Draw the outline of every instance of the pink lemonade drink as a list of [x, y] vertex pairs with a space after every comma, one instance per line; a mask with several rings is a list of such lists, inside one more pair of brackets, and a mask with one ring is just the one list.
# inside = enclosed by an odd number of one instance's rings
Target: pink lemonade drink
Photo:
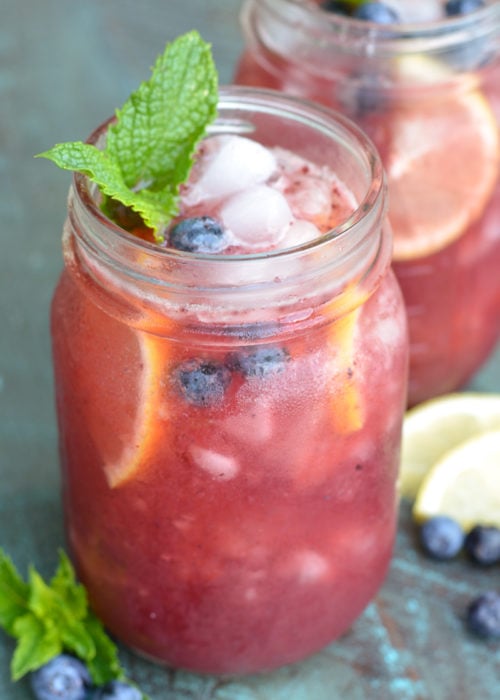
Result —
[[[220, 91], [219, 116], [199, 148], [189, 182], [183, 187], [179, 213], [161, 246], [133, 218], [123, 217], [124, 229], [102, 214], [97, 193], [82, 174], [74, 177], [64, 235], [65, 268], [53, 299], [52, 327], [66, 522], [70, 550], [93, 607], [108, 629], [130, 647], [161, 663], [202, 672], [245, 673], [274, 668], [310, 655], [345, 632], [377, 592], [386, 574], [393, 546], [397, 511], [396, 485], [402, 416], [406, 402], [407, 334], [403, 300], [390, 267], [391, 239], [385, 222], [385, 191], [382, 167], [370, 143], [353, 124], [318, 107], [273, 92], [228, 87]], [[107, 130], [105, 124], [90, 139], [99, 144]]]
[[389, 215], [394, 237], [393, 266], [405, 299], [409, 321], [410, 345], [409, 404], [462, 387], [488, 356], [499, 337], [500, 324], [500, 202], [499, 157], [500, 87], [500, 3], [477, 0], [477, 11], [460, 15], [467, 3], [432, 0], [387, 0], [375, 19], [382, 22], [387, 13], [392, 23], [384, 25], [350, 16], [343, 2], [308, 0], [246, 0], [242, 17], [247, 47], [236, 72], [236, 83], [276, 88], [333, 107], [356, 121], [375, 143], [387, 172], [389, 191]]

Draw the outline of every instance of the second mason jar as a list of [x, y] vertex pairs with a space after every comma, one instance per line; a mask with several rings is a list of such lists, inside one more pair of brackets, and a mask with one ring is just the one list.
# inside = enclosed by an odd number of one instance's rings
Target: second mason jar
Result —
[[499, 144], [500, 98], [500, 2], [489, 2], [472, 14], [420, 24], [382, 26], [336, 14], [314, 0], [246, 0], [242, 17], [247, 47], [236, 72], [237, 83], [272, 87], [334, 107], [356, 120], [378, 147], [389, 179], [389, 215], [394, 235], [394, 268], [405, 299], [409, 321], [411, 347], [410, 358], [409, 402], [413, 404], [463, 386], [493, 350], [500, 332], [500, 224]]
[[[249, 184], [227, 200], [246, 231], [251, 219], [263, 225], [251, 233], [267, 249], [266, 233], [275, 225], [275, 207], [262, 219], [271, 186], [281, 188], [295, 215], [313, 216], [323, 229], [322, 236], [301, 242], [283, 239], [281, 247], [258, 252], [201, 254], [158, 245], [104, 217], [95, 191], [83, 175], [74, 177], [64, 235], [65, 268], [53, 299], [52, 328], [66, 523], [70, 551], [94, 609], [110, 631], [130, 647], [162, 663], [203, 672], [246, 673], [270, 669], [305, 657], [344, 633], [380, 588], [391, 558], [397, 519], [396, 481], [407, 375], [407, 330], [402, 296], [390, 268], [391, 236], [385, 222], [385, 187], [381, 164], [369, 141], [353, 124], [322, 109], [272, 92], [233, 88], [221, 90], [218, 120], [198, 154], [231, 144], [217, 187], [230, 165], [233, 133], [267, 148], [268, 185], [260, 183], [253, 208], [245, 205]], [[239, 178], [248, 170], [255, 176], [255, 164], [241, 157], [233, 167]], [[294, 218], [286, 232], [315, 230]], [[99, 145], [105, 136], [106, 124], [90, 139]], [[279, 173], [273, 169], [273, 157], [286, 165]], [[189, 185], [181, 202], [181, 220], [188, 200]], [[349, 201], [347, 214], [338, 206]]]

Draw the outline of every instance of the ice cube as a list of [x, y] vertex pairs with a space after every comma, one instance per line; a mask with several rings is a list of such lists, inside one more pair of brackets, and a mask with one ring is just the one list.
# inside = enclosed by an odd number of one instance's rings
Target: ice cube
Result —
[[253, 412], [247, 411], [240, 414], [236, 414], [231, 416], [224, 421], [224, 427], [230, 435], [238, 439], [244, 440], [256, 444], [261, 444], [271, 439], [273, 435], [274, 425], [274, 413], [272, 406], [263, 401], [259, 403], [259, 406]]
[[285, 242], [287, 247], [292, 247], [301, 245], [320, 237], [322, 232], [311, 222], [304, 220], [293, 220], [285, 234]]
[[332, 202], [332, 183], [319, 177], [304, 174], [299, 177], [295, 176], [292, 184], [287, 190], [286, 194], [292, 210], [296, 217], [311, 220], [328, 218]]
[[275, 157], [272, 152], [259, 143], [248, 138], [232, 135], [222, 135], [209, 140], [210, 145], [206, 152], [206, 162], [198, 161], [202, 171], [198, 179], [187, 190], [185, 200], [190, 206], [206, 200], [222, 199], [230, 195], [266, 181], [275, 171], [277, 166]]
[[396, 11], [400, 17], [400, 21], [406, 23], [432, 22], [443, 18], [443, 8], [440, 0], [386, 0], [386, 4]]
[[256, 185], [229, 198], [221, 208], [220, 215], [224, 224], [231, 232], [236, 240], [236, 244], [248, 249], [274, 248], [281, 242], [294, 218], [285, 196], [276, 190], [266, 185]]
[[233, 457], [221, 454], [212, 450], [204, 448], [200, 446], [193, 445], [190, 449], [190, 455], [197, 466], [206, 471], [216, 478], [222, 480], [229, 480], [235, 477], [239, 470], [239, 465], [236, 459]]

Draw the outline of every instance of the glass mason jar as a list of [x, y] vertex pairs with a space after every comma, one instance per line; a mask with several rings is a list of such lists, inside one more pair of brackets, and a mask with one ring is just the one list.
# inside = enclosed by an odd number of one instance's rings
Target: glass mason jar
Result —
[[[161, 247], [135, 237], [107, 219], [99, 209], [96, 192], [84, 176], [74, 176], [63, 240], [65, 267], [53, 299], [52, 328], [66, 526], [70, 551], [94, 609], [111, 632], [130, 647], [162, 663], [203, 672], [244, 673], [273, 668], [313, 653], [345, 631], [376, 593], [386, 575], [394, 539], [397, 512], [396, 479], [407, 376], [407, 330], [402, 296], [390, 268], [391, 239], [385, 223], [385, 188], [382, 166], [370, 143], [355, 126], [321, 108], [269, 91], [221, 88], [219, 115], [212, 132], [246, 133], [267, 146], [282, 146], [334, 170], [360, 203], [349, 218], [322, 238], [288, 249], [244, 255], [202, 255]], [[98, 144], [105, 134], [105, 124], [89, 140]]]
[[237, 83], [275, 88], [333, 107], [356, 121], [375, 143], [387, 172], [389, 192], [389, 214], [394, 236], [394, 269], [403, 293], [409, 318], [410, 346], [409, 403], [413, 404], [463, 386], [485, 360], [498, 340], [500, 329], [500, 193], [499, 166], [500, 76], [500, 2], [492, 2], [470, 15], [424, 24], [382, 26], [325, 11], [313, 0], [246, 0], [241, 17], [247, 46], [234, 76]]

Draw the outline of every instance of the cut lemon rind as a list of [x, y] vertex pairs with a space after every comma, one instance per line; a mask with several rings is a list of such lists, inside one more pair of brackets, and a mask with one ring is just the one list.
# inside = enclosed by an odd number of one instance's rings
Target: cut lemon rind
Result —
[[357, 325], [361, 309], [357, 308], [335, 322], [332, 327], [330, 338], [336, 350], [335, 364], [336, 370], [343, 377], [342, 384], [334, 393], [332, 397], [332, 417], [333, 429], [340, 434], [349, 434], [360, 430], [364, 423], [364, 406], [357, 379], [349, 370], [352, 366], [355, 349], [355, 340]]
[[425, 478], [420, 488], [413, 509], [413, 515], [416, 522], [421, 523], [434, 516], [445, 515], [455, 519], [466, 532], [476, 525], [487, 525], [500, 527], [500, 429], [483, 433], [463, 442], [449, 451], [434, 465]]
[[164, 344], [158, 337], [144, 333], [139, 333], [139, 340], [142, 364], [142, 375], [140, 379], [140, 398], [132, 436], [129, 445], [124, 448], [118, 460], [114, 462], [107, 462], [104, 466], [105, 475], [110, 489], [122, 486], [132, 479], [149, 463], [160, 441], [164, 440], [168, 422], [163, 411], [159, 412], [162, 406], [164, 386], [163, 379], [166, 369], [166, 357]]
[[449, 450], [457, 446], [462, 442], [479, 434], [494, 429], [500, 429], [500, 394], [489, 394], [477, 392], [463, 392], [450, 394], [431, 399], [407, 411], [403, 424], [402, 451], [399, 484], [399, 491], [402, 496], [411, 500], [415, 499], [424, 478], [433, 465]]

